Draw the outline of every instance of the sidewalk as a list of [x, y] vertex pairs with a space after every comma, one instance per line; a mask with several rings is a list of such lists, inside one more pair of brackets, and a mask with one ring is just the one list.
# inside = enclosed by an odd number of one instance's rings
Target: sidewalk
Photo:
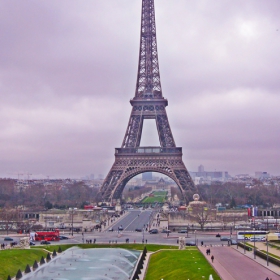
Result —
[[[244, 249], [239, 247], [233, 246], [230, 247], [226, 246], [214, 246], [210, 247], [200, 246], [198, 248], [212, 266], [220, 276], [222, 280], [243, 280], [266, 279], [266, 277], [273, 280], [280, 279], [280, 269], [278, 266], [271, 264], [267, 267], [266, 265], [266, 261], [257, 256], [254, 260], [254, 255], [250, 252], [246, 251], [245, 256], [243, 253]], [[206, 249], [210, 248], [211, 252], [210, 255], [206, 255]], [[214, 255], [214, 261], [212, 264], [210, 256]]]
[[[258, 256], [254, 259], [254, 254], [253, 250], [251, 251], [246, 251], [245, 249], [245, 255], [244, 253], [244, 249], [240, 247], [237, 250], [236, 246], [232, 246], [232, 248], [248, 258], [249, 258], [254, 261], [266, 268], [270, 270], [279, 275], [279, 280], [280, 278], [280, 267], [269, 262], [267, 267], [267, 260], [263, 259]], [[268, 252], [279, 256], [279, 251], [273, 248], [269, 248], [268, 251]], [[266, 246], [264, 243], [260, 243], [259, 241], [258, 247], [256, 246], [259, 250], [266, 250]]]

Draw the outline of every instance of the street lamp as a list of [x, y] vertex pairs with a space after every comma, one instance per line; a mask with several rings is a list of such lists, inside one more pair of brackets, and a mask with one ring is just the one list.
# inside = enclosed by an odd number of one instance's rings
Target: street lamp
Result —
[[[255, 241], [256, 241], [255, 238], [255, 226], [254, 228], [254, 259], [256, 259], [256, 254]], [[255, 224], [255, 221], [254, 222]]]
[[72, 229], [71, 227], [72, 237], [73, 235], [73, 219], [74, 211], [78, 209], [76, 208], [69, 208], [70, 212], [71, 210], [72, 220]]
[[243, 232], [243, 236], [244, 248], [244, 254], [246, 254], [245, 249], [245, 234]]
[[196, 230], [194, 231], [195, 235], [195, 245], [197, 245], [196, 236]]
[[269, 266], [268, 252], [268, 235], [266, 235], [266, 239], [267, 251], [267, 266]]

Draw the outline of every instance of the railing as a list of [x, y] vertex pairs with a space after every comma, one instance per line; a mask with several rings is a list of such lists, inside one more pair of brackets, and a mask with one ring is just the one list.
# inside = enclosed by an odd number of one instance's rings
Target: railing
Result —
[[154, 153], [158, 153], [177, 154], [182, 154], [182, 148], [180, 147], [173, 147], [169, 148], [165, 147], [140, 147], [136, 148], [116, 148], [115, 151], [116, 154], [134, 154], [136, 153], [141, 154]]

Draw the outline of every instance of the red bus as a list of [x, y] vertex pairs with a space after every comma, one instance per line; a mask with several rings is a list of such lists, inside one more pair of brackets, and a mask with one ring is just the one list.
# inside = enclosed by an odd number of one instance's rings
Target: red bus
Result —
[[34, 237], [35, 241], [44, 241], [42, 240], [51, 241], [58, 241], [60, 240], [59, 235], [59, 230], [57, 229], [53, 230], [48, 230], [36, 231]]

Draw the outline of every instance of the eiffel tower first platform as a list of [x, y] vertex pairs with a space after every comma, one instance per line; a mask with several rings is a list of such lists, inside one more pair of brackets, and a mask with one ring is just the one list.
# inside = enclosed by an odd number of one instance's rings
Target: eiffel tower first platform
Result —
[[[137, 175], [146, 172], [158, 172], [163, 174], [174, 180], [180, 189], [186, 202], [194, 194], [196, 189], [190, 176], [182, 160], [182, 148], [176, 146], [171, 130], [165, 108], [169, 103], [162, 95], [158, 59], [155, 18], [154, 0], [142, 0], [141, 33], [138, 72], [135, 95], [131, 102], [132, 109], [127, 128], [121, 147], [115, 149], [115, 161], [104, 182], [100, 189], [103, 201], [112, 203], [118, 201], [121, 197], [124, 188], [128, 181]], [[140, 144], [144, 119], [155, 119], [160, 145], [159, 147], [141, 147]]]

